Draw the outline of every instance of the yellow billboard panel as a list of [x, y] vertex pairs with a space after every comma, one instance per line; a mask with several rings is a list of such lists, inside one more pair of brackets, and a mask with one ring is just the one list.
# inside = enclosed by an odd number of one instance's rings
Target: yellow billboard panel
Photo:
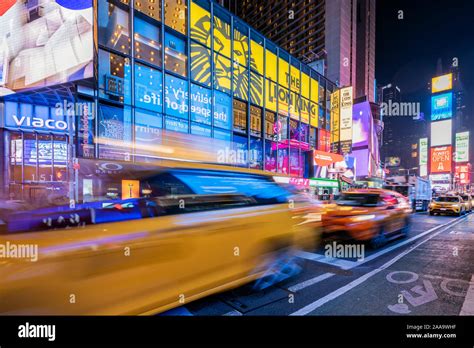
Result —
[[278, 111], [281, 115], [288, 116], [289, 107], [290, 99], [290, 94], [287, 88], [278, 87]]
[[300, 98], [300, 96], [299, 95], [295, 93], [290, 91], [289, 94], [290, 99], [289, 108], [289, 113], [290, 117], [296, 120], [299, 120]]
[[211, 48], [211, 39], [210, 30], [211, 32], [210, 13], [206, 10], [198, 5], [193, 1], [191, 1], [191, 17], [190, 24], [191, 34], [191, 38]]
[[452, 73], [451, 73], [432, 78], [432, 93], [434, 93], [452, 89]]
[[247, 67], [248, 63], [249, 47], [248, 41], [248, 37], [239, 31], [234, 29], [233, 51], [234, 55], [233, 57], [234, 61], [235, 62], [246, 67]]
[[264, 51], [263, 46], [262, 46], [253, 40], [251, 40], [251, 67], [260, 74], [264, 76]]
[[310, 108], [311, 106], [310, 101], [304, 98], [301, 98], [300, 100], [301, 104], [300, 113], [301, 118], [301, 122], [308, 124], [310, 123]]
[[309, 108], [310, 116], [310, 125], [317, 128], [319, 126], [318, 109], [319, 111], [318, 105], [312, 102], [310, 102], [310, 110]]
[[310, 76], [302, 72], [301, 75], [301, 93], [303, 97], [309, 99], [310, 97]]
[[292, 65], [291, 64], [290, 71], [290, 82], [289, 80], [290, 85], [290, 89], [295, 92], [300, 93], [301, 81], [300, 74], [300, 70], [294, 66]]
[[319, 85], [318, 81], [312, 78], [311, 79], [311, 96], [310, 98], [312, 102], [317, 103], [319, 102]]
[[338, 90], [331, 94], [331, 112], [330, 110], [331, 118], [331, 143], [338, 142], [340, 141], [340, 91]]
[[265, 92], [266, 100], [266, 108], [276, 112], [277, 110], [277, 84], [268, 79], [265, 79], [266, 83], [266, 88]]
[[279, 58], [278, 74], [279, 78], [278, 81], [280, 85], [286, 88], [290, 87], [289, 86], [288, 80], [290, 79], [288, 78], [289, 72], [289, 63], [284, 60], [285, 59]]
[[230, 25], [218, 17], [214, 16], [214, 51], [224, 55], [231, 58], [231, 34]]
[[265, 55], [266, 63], [265, 61], [266, 71], [266, 77], [270, 79], [275, 82], [277, 82], [278, 77], [277, 76], [277, 56], [272, 52], [268, 50], [265, 51]]

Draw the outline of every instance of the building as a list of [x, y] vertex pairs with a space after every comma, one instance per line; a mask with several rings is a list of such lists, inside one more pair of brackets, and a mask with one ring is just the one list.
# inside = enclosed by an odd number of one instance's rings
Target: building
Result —
[[338, 86], [354, 86], [354, 98], [359, 98], [365, 96], [368, 101], [375, 102], [375, 17], [376, 9], [375, 0], [283, 0], [276, 3], [251, 0], [236, 1], [220, 0], [228, 8], [292, 54], [313, 66], [317, 71], [323, 71], [329, 80], [336, 82]]
[[[113, 191], [123, 191], [123, 169], [130, 163], [151, 163], [162, 157], [166, 148], [165, 136], [170, 134], [192, 151], [207, 144], [215, 144], [222, 153], [243, 154], [222, 163], [298, 177], [311, 177], [314, 172], [312, 150], [329, 151], [330, 111], [329, 95], [336, 90], [335, 84], [312, 69], [214, 2], [203, 0], [146, 0], [139, 2], [111, 0], [98, 1], [98, 8], [93, 8], [91, 0], [49, 0], [50, 6], [39, 11], [35, 1], [16, 2], [0, 16], [0, 43], [0, 134], [1, 138], [0, 149], [3, 193], [12, 198], [40, 200], [54, 193], [80, 200], [99, 191], [113, 197]], [[66, 36], [57, 42], [53, 36], [41, 37], [42, 46], [31, 49], [31, 40], [26, 40], [25, 33], [41, 35], [40, 27], [53, 12], [67, 12], [76, 30], [60, 32]], [[84, 158], [93, 159], [95, 167], [89, 170], [80, 161]], [[35, 54], [35, 66], [28, 65], [27, 54]], [[165, 157], [176, 156], [170, 150]]]

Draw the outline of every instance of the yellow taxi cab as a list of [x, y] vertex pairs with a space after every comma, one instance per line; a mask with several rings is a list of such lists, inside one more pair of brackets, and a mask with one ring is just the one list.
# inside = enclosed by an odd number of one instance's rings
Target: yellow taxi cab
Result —
[[472, 196], [469, 194], [462, 194], [460, 195], [463, 201], [465, 207], [465, 211], [467, 212], [471, 212], [472, 210]]
[[410, 205], [406, 197], [396, 192], [388, 190], [375, 189], [355, 189], [342, 193], [335, 203], [327, 205], [321, 211], [321, 218], [322, 238], [326, 240], [354, 240], [368, 242], [372, 247], [377, 248], [385, 244], [390, 240], [407, 234], [410, 224], [410, 216], [411, 210]]
[[302, 219], [294, 210], [291, 194], [261, 172], [220, 166], [161, 162], [162, 166], [152, 176], [140, 178], [140, 186], [147, 195], [138, 198], [78, 204], [74, 209], [67, 207], [48, 208], [9, 214], [0, 221], [0, 243], [6, 256], [0, 259], [0, 313], [4, 315], [14, 314], [31, 315], [143, 315], [159, 313], [215, 293], [227, 290], [283, 272], [297, 247], [303, 246], [309, 231]]
[[432, 200], [429, 206], [429, 215], [444, 214], [454, 214], [460, 216], [466, 213], [466, 206], [462, 198], [458, 195], [440, 195]]

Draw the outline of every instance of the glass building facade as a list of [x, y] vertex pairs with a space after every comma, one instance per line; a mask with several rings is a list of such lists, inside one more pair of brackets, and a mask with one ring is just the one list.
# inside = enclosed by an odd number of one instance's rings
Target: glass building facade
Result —
[[[315, 148], [326, 150], [330, 123], [329, 96], [336, 86], [252, 29], [242, 21], [211, 1], [159, 0], [116, 1], [99, 1], [98, 16], [98, 134], [101, 138], [138, 144], [153, 141], [153, 134], [159, 136], [161, 129], [228, 141], [231, 148], [246, 153], [245, 159], [236, 165], [304, 177], [308, 151]], [[122, 159], [134, 161], [143, 157], [137, 145], [130, 153], [121, 154], [109, 145], [99, 144], [95, 154], [100, 158]]]
[[[187, 135], [190, 149], [196, 139], [217, 139], [232, 150], [246, 154], [233, 165], [300, 177], [308, 177], [310, 168], [313, 164], [311, 153], [313, 149], [330, 151], [330, 94], [337, 88], [334, 84], [290, 55], [214, 2], [205, 0], [100, 0], [94, 8], [94, 51], [93, 68], [92, 78], [69, 83], [63, 98], [64, 85], [58, 84], [25, 97], [20, 93], [0, 99], [3, 119], [0, 123], [0, 134], [4, 140], [2, 169], [6, 174], [2, 185], [11, 193], [13, 186], [48, 184], [50, 188], [61, 182], [65, 188], [73, 178], [71, 162], [76, 158], [91, 158], [110, 161], [151, 162], [155, 159], [145, 149], [159, 142], [164, 131]], [[57, 113], [57, 101], [70, 100], [77, 106], [74, 119]], [[38, 117], [43, 120], [41, 125], [30, 127]], [[40, 94], [55, 95], [52, 101]]]

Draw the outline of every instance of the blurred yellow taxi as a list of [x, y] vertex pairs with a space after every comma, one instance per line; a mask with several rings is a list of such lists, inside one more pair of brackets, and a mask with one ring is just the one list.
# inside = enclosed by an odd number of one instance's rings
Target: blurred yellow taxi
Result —
[[391, 239], [407, 234], [410, 224], [410, 217], [411, 209], [407, 198], [397, 192], [381, 189], [353, 189], [353, 190], [342, 193], [339, 198], [334, 204], [325, 205], [321, 210], [321, 220], [322, 238], [325, 240], [354, 240], [368, 242], [372, 247], [377, 248], [383, 245]]
[[296, 246], [304, 246], [308, 230], [300, 213], [304, 203], [294, 202], [291, 193], [260, 172], [208, 165], [164, 163], [156, 174], [140, 179], [140, 186], [146, 194], [139, 198], [96, 202], [79, 205], [73, 209], [62, 207], [8, 214], [0, 225], [0, 245], [5, 253], [0, 260], [0, 313], [6, 315], [142, 315], [159, 313], [215, 293], [238, 287], [272, 273], [283, 272], [277, 267], [292, 259]]

